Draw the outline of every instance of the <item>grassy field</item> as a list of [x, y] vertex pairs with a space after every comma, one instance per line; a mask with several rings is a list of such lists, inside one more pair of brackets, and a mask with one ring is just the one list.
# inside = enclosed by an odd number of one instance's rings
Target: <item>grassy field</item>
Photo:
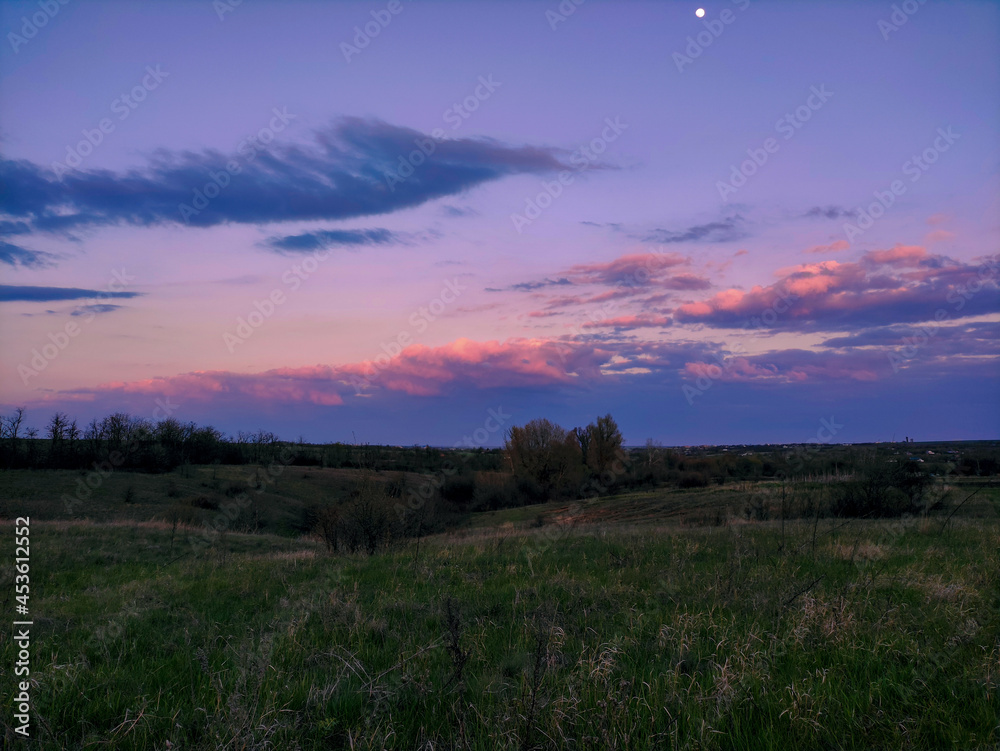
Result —
[[[213, 520], [218, 514], [218, 509], [242, 493], [247, 493], [253, 501], [247, 515], [254, 511], [263, 530], [285, 535], [302, 532], [307, 508], [343, 501], [362, 473], [353, 469], [322, 469], [311, 467], [283, 467], [280, 474], [272, 478], [255, 466], [186, 466], [165, 474], [120, 471], [104, 474], [91, 470], [48, 470], [26, 469], [5, 471], [0, 489], [0, 519], [28, 515], [45, 520], [83, 519], [100, 522], [117, 521], [178, 521], [194, 526]], [[415, 473], [387, 472], [378, 476], [386, 482], [421, 482], [424, 477]]]
[[[464, 528], [369, 556], [330, 556], [319, 542], [301, 537], [225, 533], [197, 556], [186, 542], [186, 529], [151, 521], [32, 521], [32, 736], [25, 748], [216, 749], [533, 749], [871, 749], [996, 749], [1000, 741], [1000, 532], [992, 488], [945, 524], [945, 516], [901, 521], [746, 521], [729, 517], [716, 527], [673, 512], [685, 506], [705, 507], [707, 497], [660, 494], [476, 514]], [[9, 674], [16, 652], [7, 629], [0, 643], [0, 669]], [[4, 610], [14, 612], [10, 564], [4, 564]], [[126, 488], [116, 476], [103, 486], [113, 506]], [[131, 506], [141, 509], [156, 493], [139, 488]], [[6, 745], [14, 743], [10, 709], [4, 711]], [[200, 492], [200, 474], [181, 493]], [[7, 513], [26, 502], [8, 499]]]

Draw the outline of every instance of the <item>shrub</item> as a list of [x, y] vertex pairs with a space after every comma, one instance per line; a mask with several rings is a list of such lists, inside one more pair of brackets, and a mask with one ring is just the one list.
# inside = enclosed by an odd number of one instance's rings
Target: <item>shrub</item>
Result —
[[249, 492], [250, 488], [245, 482], [238, 480], [229, 482], [225, 491], [225, 495], [230, 498], [239, 496]]
[[191, 499], [189, 503], [194, 507], [209, 510], [219, 510], [219, 503], [215, 500], [207, 496], [202, 495]]
[[483, 477], [476, 483], [471, 507], [472, 511], [489, 511], [519, 506], [523, 504], [517, 489], [517, 484], [513, 477], [507, 476], [489, 476]]
[[877, 518], [898, 516], [921, 509], [926, 480], [920, 471], [907, 466], [904, 459], [883, 457], [873, 453], [857, 458], [852, 478], [841, 482], [835, 487], [832, 508], [834, 514], [840, 516]]
[[709, 486], [709, 477], [705, 474], [701, 472], [687, 471], [680, 472], [678, 483], [680, 488], [697, 488]]
[[534, 478], [526, 476], [521, 476], [516, 478], [516, 494], [521, 502], [514, 505], [529, 505], [543, 502], [548, 499], [545, 490]]
[[473, 501], [476, 488], [476, 484], [472, 474], [461, 474], [446, 478], [440, 490], [441, 499], [462, 509], [467, 508]]

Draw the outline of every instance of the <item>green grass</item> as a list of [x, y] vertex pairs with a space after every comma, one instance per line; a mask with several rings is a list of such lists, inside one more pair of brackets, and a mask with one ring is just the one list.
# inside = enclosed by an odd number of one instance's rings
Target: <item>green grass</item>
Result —
[[[92, 470], [8, 470], [3, 473], [3, 485], [0, 489], [0, 519], [28, 515], [38, 519], [84, 519], [101, 522], [116, 521], [171, 521], [175, 517], [188, 524], [200, 525], [218, 516], [216, 508], [229, 502], [241, 489], [248, 492], [252, 500], [252, 510], [258, 510], [260, 523], [265, 531], [290, 535], [301, 530], [307, 507], [345, 500], [360, 474], [357, 470], [285, 466], [272, 478], [256, 466], [200, 465], [183, 467], [170, 473], [156, 474], [120, 471], [103, 475]], [[420, 482], [421, 476], [409, 473], [387, 472], [380, 475], [387, 481], [403, 476], [411, 483]]]
[[[199, 556], [187, 555], [186, 532], [161, 523], [32, 522], [32, 643], [33, 747], [48, 748], [197, 749], [457, 748], [746, 749], [995, 748], [1000, 741], [1000, 529], [995, 518], [954, 518], [942, 534], [940, 519], [901, 524], [832, 521], [785, 523], [733, 523], [720, 527], [684, 528], [674, 524], [591, 523], [581, 511], [577, 525], [552, 523], [530, 530], [537, 509], [476, 519], [506, 526], [472, 527], [370, 557], [330, 557], [317, 542], [289, 537], [227, 534]], [[14, 663], [14, 645], [5, 629], [0, 648], [4, 672]], [[12, 587], [4, 583], [5, 610], [13, 612]]]

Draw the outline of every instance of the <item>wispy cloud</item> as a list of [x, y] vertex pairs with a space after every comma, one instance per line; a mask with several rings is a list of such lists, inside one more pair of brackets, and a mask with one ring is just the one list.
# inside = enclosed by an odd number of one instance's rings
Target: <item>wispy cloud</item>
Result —
[[746, 220], [738, 214], [719, 221], [693, 226], [679, 230], [672, 230], [660, 228], [654, 229], [640, 237], [643, 241], [652, 243], [667, 244], [694, 242], [719, 243], [734, 241], [748, 237], [749, 233], [746, 229]]
[[128, 299], [142, 295], [143, 293], [128, 291], [108, 291], [100, 292], [95, 290], [76, 288], [33, 286], [0, 285], [0, 302], [23, 301], [40, 302], [77, 300], [101, 297], [108, 298]]
[[275, 236], [267, 239], [262, 246], [281, 253], [304, 253], [328, 247], [350, 247], [409, 243], [409, 236], [382, 228], [367, 229], [318, 230], [295, 235]]
[[19, 266], [27, 268], [40, 268], [53, 265], [57, 256], [46, 252], [32, 250], [0, 240], [0, 263], [4, 263], [15, 267]]
[[546, 278], [540, 281], [517, 283], [512, 285], [507, 289], [522, 291], [530, 291], [542, 288], [556, 286], [565, 286], [574, 284], [570, 280], [565, 277], [561, 277], [557, 279]]
[[157, 151], [145, 164], [123, 173], [106, 170], [77, 170], [64, 175], [61, 182], [52, 171], [28, 161], [0, 158], [0, 212], [39, 231], [66, 232], [80, 227], [125, 224], [143, 226], [186, 221], [179, 206], [192, 203], [194, 192], [211, 181], [211, 174], [228, 173], [227, 164], [243, 162], [240, 170], [199, 213], [187, 216], [186, 222], [195, 226], [212, 226], [228, 223], [262, 223], [302, 220], [338, 220], [389, 213], [451, 195], [509, 175], [549, 173], [567, 168], [554, 148], [509, 145], [489, 138], [460, 138], [443, 140], [409, 178], [389, 184], [387, 172], [398, 167], [399, 156], [412, 152], [424, 133], [378, 120], [346, 117], [314, 133], [310, 144], [275, 144], [251, 162], [218, 151], [188, 152]]
[[110, 304], [94, 304], [82, 306], [71, 312], [71, 316], [78, 316], [96, 314], [102, 314], [112, 312], [121, 308], [123, 306]]
[[837, 252], [847, 250], [850, 248], [850, 244], [844, 240], [838, 240], [834, 242], [826, 245], [818, 245], [808, 248], [803, 252], [811, 254]]
[[804, 213], [804, 216], [810, 218], [822, 218], [834, 220], [844, 218], [853, 218], [857, 215], [853, 210], [849, 210], [839, 206], [833, 205], [829, 205], [824, 207], [819, 206], [811, 208]]
[[450, 205], [445, 205], [441, 207], [441, 212], [445, 215], [450, 217], [459, 218], [471, 217], [479, 215], [479, 212], [469, 207], [461, 207]]
[[611, 328], [617, 330], [629, 330], [647, 328], [662, 328], [670, 326], [672, 322], [669, 316], [654, 314], [639, 314], [637, 315], [629, 315], [597, 321], [590, 321], [583, 324], [582, 328], [586, 329], [593, 328]]

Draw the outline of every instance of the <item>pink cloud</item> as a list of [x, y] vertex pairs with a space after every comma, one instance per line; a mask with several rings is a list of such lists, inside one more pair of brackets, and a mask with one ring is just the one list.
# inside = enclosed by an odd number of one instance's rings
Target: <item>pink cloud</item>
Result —
[[836, 252], [846, 250], [850, 248], [850, 243], [843, 240], [839, 240], [827, 245], [818, 245], [810, 247], [803, 252], [807, 253], [821, 253]]
[[97, 391], [121, 392], [127, 394], [147, 394], [174, 397], [194, 401], [211, 401], [222, 397], [247, 398], [271, 402], [305, 402], [328, 406], [342, 404], [343, 400], [330, 383], [318, 379], [314, 369], [305, 368], [295, 372], [285, 369], [270, 371], [264, 374], [243, 374], [226, 371], [200, 371], [169, 377], [160, 377], [138, 381], [109, 383], [98, 387]]
[[571, 267], [565, 274], [578, 283], [603, 284], [642, 284], [646, 283], [664, 269], [690, 264], [690, 258], [676, 253], [641, 253], [625, 255], [606, 263], [580, 264]]
[[671, 324], [670, 316], [643, 314], [637, 315], [628, 315], [600, 321], [591, 321], [583, 324], [582, 328], [601, 328], [632, 329], [656, 327], [665, 327]]
[[955, 233], [947, 230], [934, 230], [927, 234], [925, 239], [929, 243], [947, 242], [955, 238]]
[[685, 363], [682, 376], [691, 382], [706, 378], [713, 381], [795, 383], [811, 381], [848, 380], [867, 382], [873, 381], [892, 372], [883, 353], [862, 351], [845, 353], [823, 352], [819, 353], [805, 350], [781, 350], [776, 352], [746, 357], [733, 357], [717, 362], [694, 361]]
[[898, 244], [890, 249], [866, 253], [862, 260], [871, 265], [888, 265], [900, 267], [911, 267], [920, 265], [927, 261], [930, 257], [925, 248], [921, 246], [906, 246]]
[[924, 247], [897, 245], [892, 248], [867, 252], [856, 262], [841, 263], [833, 260], [799, 265], [778, 270], [779, 281], [769, 286], [756, 286], [748, 291], [733, 288], [721, 291], [709, 299], [683, 304], [674, 311], [674, 319], [682, 323], [701, 322], [716, 326], [740, 326], [762, 318], [767, 326], [788, 329], [808, 323], [819, 328], [835, 328], [847, 325], [883, 325], [888, 323], [928, 320], [966, 286], [978, 281], [981, 292], [953, 312], [962, 316], [993, 312], [998, 310], [997, 257], [984, 259], [988, 262], [978, 267], [928, 253]]
[[593, 346], [536, 339], [478, 342], [467, 339], [459, 339], [441, 347], [411, 346], [392, 359], [386, 355], [375, 360], [338, 366], [321, 365], [293, 368], [279, 368], [259, 373], [239, 373], [224, 371], [203, 371], [139, 381], [109, 383], [96, 388], [98, 392], [165, 395], [191, 401], [211, 401], [226, 398], [259, 400], [271, 403], [309, 403], [326, 406], [342, 404], [345, 396], [361, 391], [388, 390], [421, 397], [442, 394], [453, 384], [475, 388], [520, 387], [571, 383], [578, 379], [600, 377], [600, 369], [614, 354]]

